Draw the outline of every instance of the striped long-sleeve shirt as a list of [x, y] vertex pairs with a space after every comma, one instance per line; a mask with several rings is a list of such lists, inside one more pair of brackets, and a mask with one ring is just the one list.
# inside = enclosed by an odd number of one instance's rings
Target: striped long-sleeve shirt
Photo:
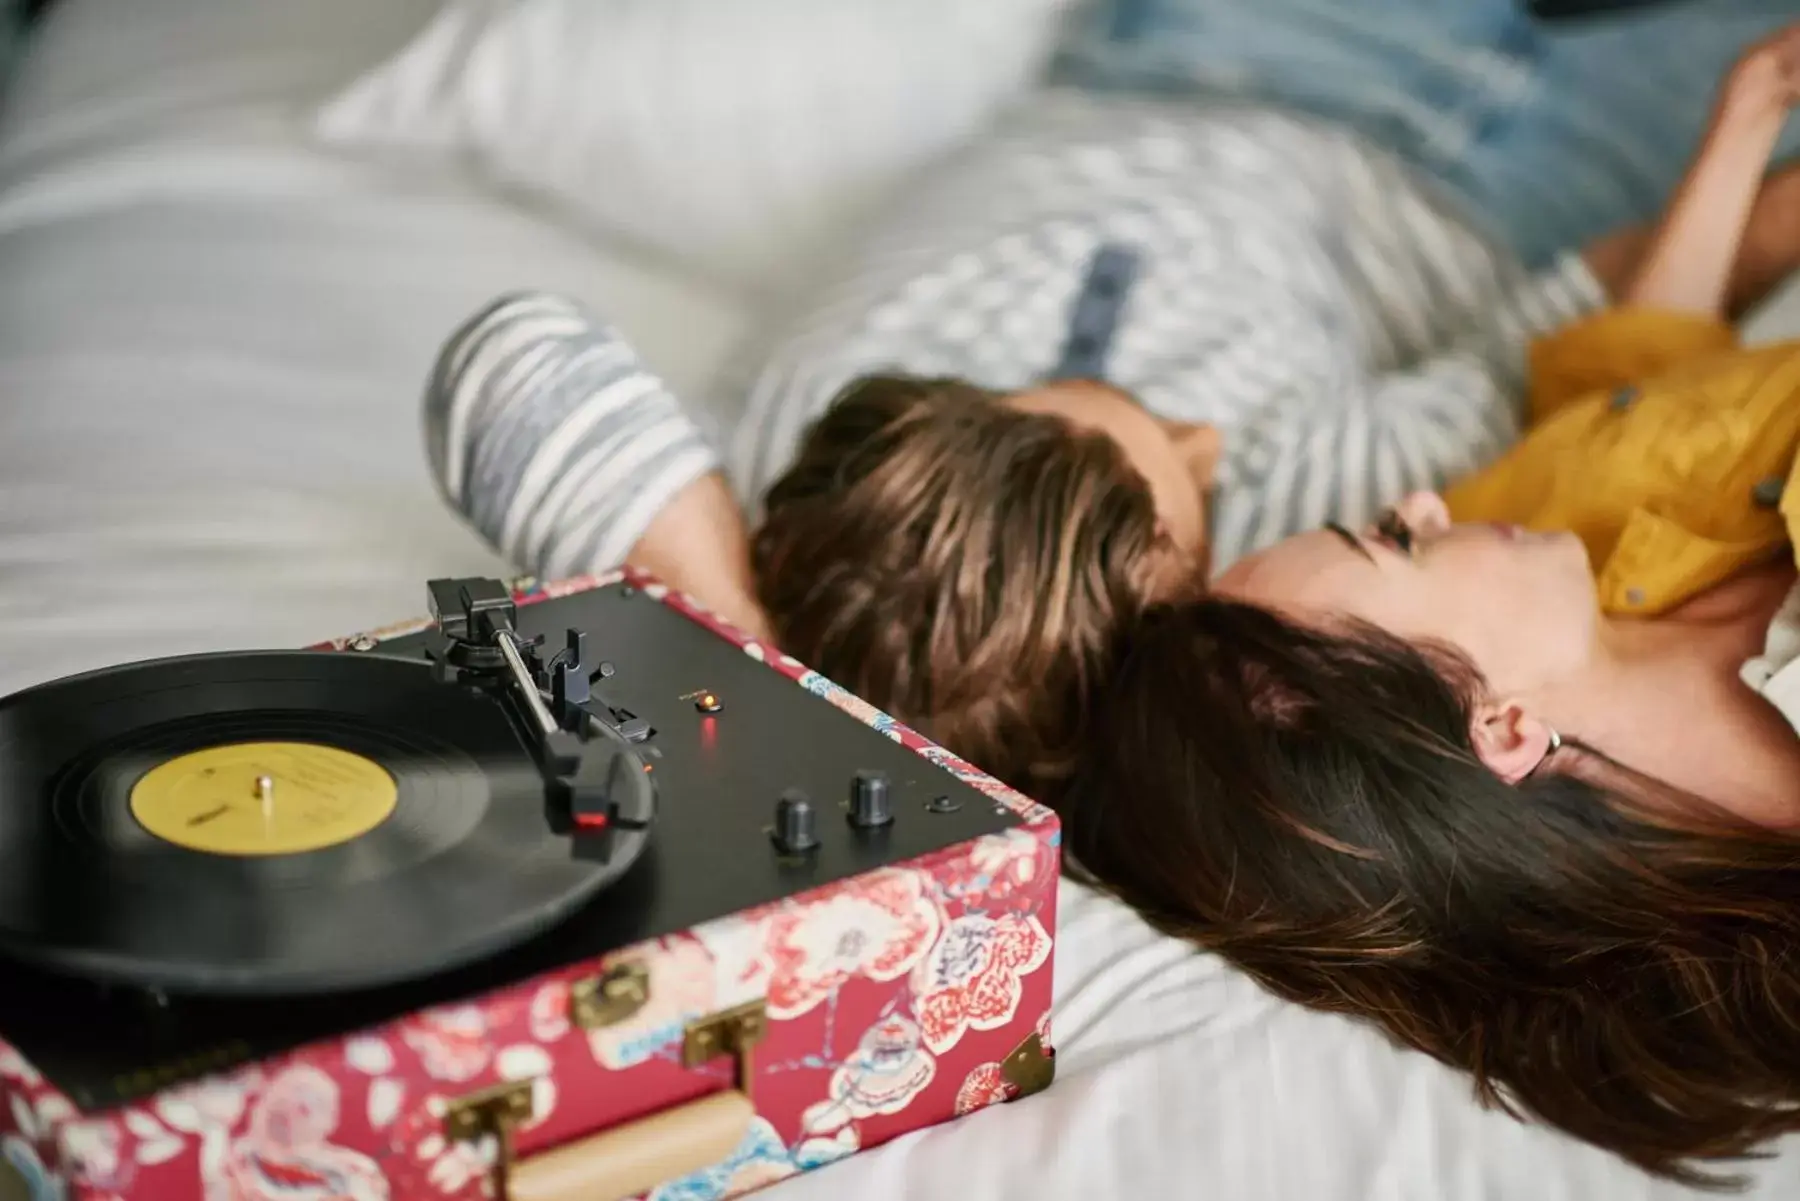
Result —
[[564, 298], [510, 297], [469, 322], [446, 347], [427, 400], [432, 453], [447, 494], [509, 557], [544, 575], [616, 565], [660, 506], [698, 476], [722, 464], [748, 506], [785, 467], [806, 427], [851, 378], [880, 369], [953, 376], [998, 389], [1024, 388], [1057, 370], [1098, 255], [1135, 265], [1107, 346], [1087, 348], [1109, 378], [1163, 417], [1218, 425], [1226, 436], [1212, 531], [1216, 565], [1331, 518], [1357, 524], [1412, 489], [1434, 486], [1493, 458], [1517, 435], [1525, 342], [1599, 303], [1599, 287], [1573, 255], [1535, 274], [1479, 236], [1415, 172], [1351, 134], [1274, 111], [1110, 100], [1065, 92], [1042, 97], [911, 192], [815, 307], [764, 347], [734, 428], [714, 442], [677, 400], [640, 366], [616, 333]]

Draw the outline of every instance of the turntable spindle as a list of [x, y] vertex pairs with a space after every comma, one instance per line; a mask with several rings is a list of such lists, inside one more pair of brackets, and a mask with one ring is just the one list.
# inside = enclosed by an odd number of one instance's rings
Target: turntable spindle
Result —
[[274, 796], [274, 782], [272, 777], [267, 775], [259, 775], [256, 779], [256, 786], [265, 819], [272, 817], [272, 812]]

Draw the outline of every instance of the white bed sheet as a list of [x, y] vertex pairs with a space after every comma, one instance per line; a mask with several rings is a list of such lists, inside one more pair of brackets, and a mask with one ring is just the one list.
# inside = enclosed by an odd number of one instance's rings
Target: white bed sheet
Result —
[[305, 123], [311, 105], [399, 41], [429, 5], [357, 0], [63, 0], [25, 68], [0, 141], [0, 692], [74, 670], [140, 657], [248, 645], [294, 645], [419, 613], [431, 574], [503, 570], [434, 495], [418, 429], [419, 394], [437, 346], [456, 322], [508, 287], [566, 289], [613, 316], [685, 393], [704, 398], [712, 370], [743, 328], [738, 304], [674, 273], [612, 252], [524, 209], [484, 196], [449, 173], [385, 170], [310, 148]]
[[[677, 386], [701, 395], [744, 319], [730, 298], [576, 238], [446, 179], [353, 166], [305, 148], [293, 114], [398, 43], [432, 5], [418, 0], [64, 0], [0, 143], [0, 689], [137, 656], [242, 645], [289, 645], [417, 612], [428, 574], [497, 568], [433, 497], [417, 447], [415, 407], [420, 378], [443, 331], [489, 294], [517, 285], [568, 288], [613, 312]], [[771, 1201], [822, 1199], [1179, 1197], [1245, 1201], [1671, 1201], [1689, 1195], [1558, 1136], [1476, 1109], [1461, 1078], [1354, 1025], [1276, 1002], [1219, 962], [1158, 936], [1114, 903], [1066, 884], [1056, 974], [1059, 1081], [1048, 1093], [911, 1137], [771, 1190]], [[1800, 1197], [1800, 1153], [1759, 1168], [1756, 1201]]]

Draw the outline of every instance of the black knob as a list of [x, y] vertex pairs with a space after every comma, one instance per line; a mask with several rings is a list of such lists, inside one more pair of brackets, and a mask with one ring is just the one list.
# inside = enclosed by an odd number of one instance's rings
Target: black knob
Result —
[[812, 804], [805, 794], [797, 790], [790, 789], [784, 792], [776, 804], [772, 837], [778, 848], [785, 853], [799, 853], [807, 851], [819, 845], [816, 833], [816, 815]]
[[857, 828], [871, 828], [885, 826], [893, 820], [888, 777], [882, 771], [858, 771], [851, 781], [849, 800], [849, 822]]

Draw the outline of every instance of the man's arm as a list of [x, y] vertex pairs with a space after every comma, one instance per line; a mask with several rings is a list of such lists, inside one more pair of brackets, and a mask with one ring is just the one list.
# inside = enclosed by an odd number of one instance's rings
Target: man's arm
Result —
[[626, 562], [649, 571], [702, 602], [752, 636], [765, 640], [773, 636], [767, 618], [756, 599], [750, 563], [749, 542], [742, 513], [720, 473], [714, 470], [692, 482], [659, 511], [626, 557]]
[[628, 562], [650, 571], [760, 637], [768, 626], [752, 598], [747, 534], [738, 508], [719, 473], [717, 455], [676, 397], [641, 363], [621, 336], [567, 299], [542, 293], [501, 298], [453, 333], [439, 355], [424, 401], [425, 439], [434, 474], [446, 498], [490, 544], [521, 567], [547, 579], [604, 571]]

